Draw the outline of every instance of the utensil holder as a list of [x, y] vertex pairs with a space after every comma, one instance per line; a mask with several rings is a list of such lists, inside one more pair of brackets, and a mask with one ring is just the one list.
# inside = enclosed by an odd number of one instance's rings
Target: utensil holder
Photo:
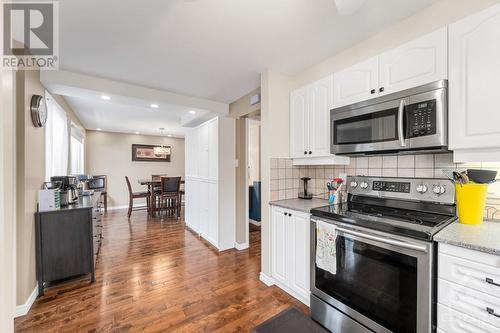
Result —
[[488, 185], [486, 184], [481, 184], [470, 183], [466, 184], [455, 184], [459, 222], [464, 224], [475, 225], [479, 225], [483, 223], [487, 195]]

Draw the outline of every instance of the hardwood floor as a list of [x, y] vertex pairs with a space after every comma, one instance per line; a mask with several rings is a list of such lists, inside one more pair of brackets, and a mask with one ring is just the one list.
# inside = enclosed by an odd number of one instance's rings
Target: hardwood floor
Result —
[[289, 307], [294, 306], [307, 313], [307, 307], [276, 287], [268, 287], [259, 281], [260, 265], [260, 231], [255, 230], [250, 233], [251, 249], [243, 251], [230, 250], [220, 253], [187, 229], [182, 221], [172, 220], [148, 219], [145, 212], [133, 212], [130, 222], [126, 219], [126, 211], [110, 211], [104, 220], [104, 238], [96, 269], [96, 282], [91, 284], [86, 280], [74, 281], [47, 290], [45, 296], [38, 298], [27, 315], [16, 319], [15, 324], [16, 332], [249, 332], [253, 327]]

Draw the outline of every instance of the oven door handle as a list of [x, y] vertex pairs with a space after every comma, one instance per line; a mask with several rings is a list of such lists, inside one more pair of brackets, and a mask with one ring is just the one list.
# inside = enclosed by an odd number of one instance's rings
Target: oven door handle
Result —
[[338, 227], [335, 228], [335, 229], [349, 235], [356, 236], [362, 238], [371, 240], [383, 243], [397, 246], [402, 248], [424, 252], [427, 252], [427, 248], [425, 246], [415, 245], [417, 244], [408, 243], [389, 238], [386, 238], [369, 234], [367, 234]]
[[397, 125], [399, 143], [400, 147], [405, 147], [406, 145], [405, 139], [404, 136], [404, 124], [403, 119], [404, 115], [404, 111], [406, 104], [405, 99], [401, 99], [400, 104], [398, 110], [398, 127]]

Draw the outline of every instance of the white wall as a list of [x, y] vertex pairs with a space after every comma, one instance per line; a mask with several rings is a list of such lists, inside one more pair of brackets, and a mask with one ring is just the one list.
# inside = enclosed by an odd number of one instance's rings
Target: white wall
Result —
[[[155, 174], [166, 174], [170, 176], [180, 176], [184, 178], [185, 172], [185, 156], [184, 139], [163, 137], [95, 131], [87, 131], [85, 145], [86, 143], [85, 173], [95, 175], [108, 175], [108, 207], [119, 207], [128, 205], [129, 197], [125, 179], [125, 175], [129, 177], [132, 187], [134, 191], [145, 191], [147, 188], [138, 184], [138, 179], [148, 178]], [[171, 162], [140, 162], [132, 161], [132, 144], [147, 144], [154, 145], [161, 144], [170, 145], [172, 148]], [[134, 204], [145, 204], [145, 201], [136, 200]]]
[[0, 71], [0, 119], [0, 235], [0, 274], [1, 278], [0, 289], [0, 332], [13, 332], [13, 318], [15, 306], [15, 258], [15, 202], [13, 194], [15, 190], [15, 112], [14, 89], [14, 73], [6, 71]]
[[261, 116], [262, 130], [262, 159], [261, 164], [262, 190], [262, 273], [271, 276], [270, 245], [270, 211], [268, 203], [270, 199], [270, 158], [289, 158], [289, 94], [291, 90], [307, 84], [366, 59], [444, 26], [487, 7], [500, 2], [500, 0], [442, 0], [408, 18], [403, 20], [372, 37], [336, 55], [331, 57], [292, 77], [287, 77], [275, 72], [271, 69], [265, 70], [261, 75], [262, 98]]

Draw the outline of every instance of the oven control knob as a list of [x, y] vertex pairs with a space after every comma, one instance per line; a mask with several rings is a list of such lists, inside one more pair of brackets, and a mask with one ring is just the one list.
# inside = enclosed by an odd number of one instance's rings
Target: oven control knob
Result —
[[426, 193], [428, 189], [426, 185], [424, 184], [418, 184], [416, 188], [417, 192], [422, 194]]
[[446, 191], [445, 187], [441, 185], [434, 185], [433, 190], [433, 191], [436, 195], [440, 195], [445, 193]]
[[357, 187], [358, 183], [356, 181], [352, 181], [350, 184], [350, 187], [355, 188]]
[[366, 182], [361, 182], [360, 186], [363, 190], [364, 189], [368, 188], [368, 183]]

